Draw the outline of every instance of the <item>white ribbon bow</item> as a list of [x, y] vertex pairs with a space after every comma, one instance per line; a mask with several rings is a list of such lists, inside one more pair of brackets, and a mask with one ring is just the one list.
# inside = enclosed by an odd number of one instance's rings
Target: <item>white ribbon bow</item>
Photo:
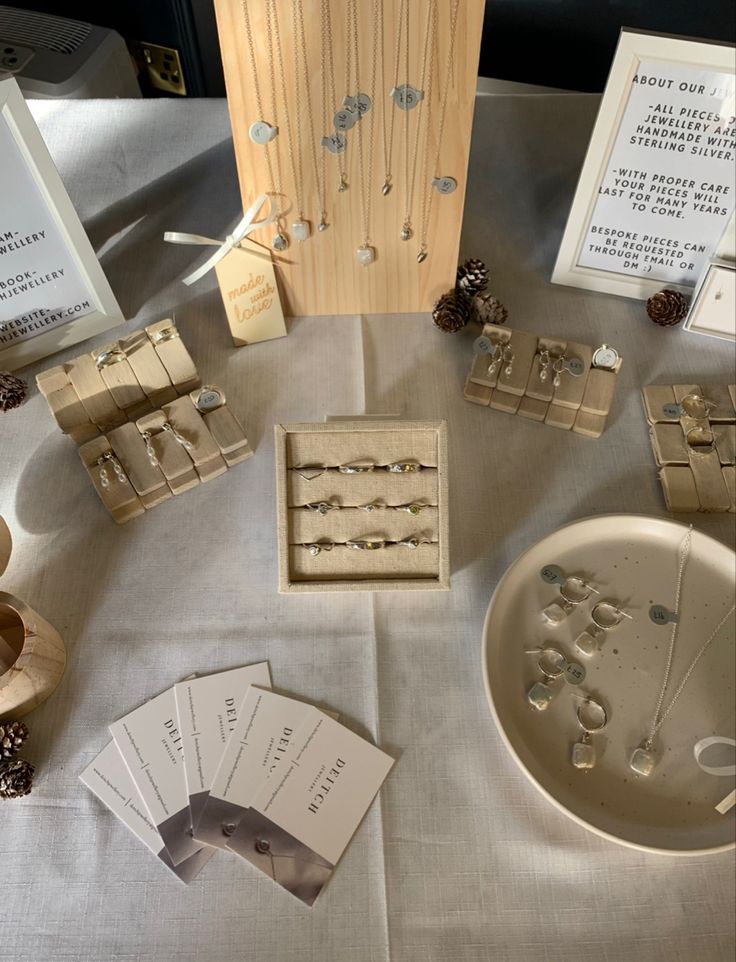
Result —
[[[702, 739], [695, 744], [694, 749], [695, 760], [702, 771], [708, 774], [719, 776], [736, 776], [736, 764], [731, 765], [713, 766], [706, 765], [699, 759], [703, 752], [713, 745], [720, 744], [736, 747], [736, 740], [728, 737], [718, 736], [711, 736]], [[716, 810], [721, 814], [726, 814], [736, 803], [736, 789], [716, 805]]]
[[[233, 231], [224, 241], [217, 240], [199, 235], [180, 232], [165, 232], [164, 241], [173, 243], [210, 246], [214, 246], [218, 248], [201, 266], [182, 279], [184, 284], [191, 285], [201, 278], [252, 232], [274, 222], [277, 218], [277, 212], [268, 195], [262, 193], [256, 199]], [[259, 221], [255, 219], [265, 203], [269, 204], [269, 212], [267, 216]], [[263, 258], [270, 258], [269, 254], [264, 251]]]

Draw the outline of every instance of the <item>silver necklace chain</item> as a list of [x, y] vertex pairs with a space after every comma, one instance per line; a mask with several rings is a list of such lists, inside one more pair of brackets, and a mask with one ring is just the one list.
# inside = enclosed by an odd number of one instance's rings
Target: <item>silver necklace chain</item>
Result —
[[[434, 170], [435, 176], [440, 176], [439, 166], [444, 136], [444, 132], [454, 58], [454, 50], [457, 28], [457, 23], [459, 8], [459, 0], [453, 0], [446, 67], [445, 71], [437, 139], [437, 144], [434, 162]], [[420, 255], [427, 250], [427, 239], [434, 191], [433, 186], [428, 176], [427, 164], [429, 152], [429, 141], [425, 153], [425, 166], [423, 176], [423, 187], [424, 191], [420, 221]]]
[[692, 534], [692, 525], [682, 540], [679, 550], [678, 572], [675, 591], [674, 610], [677, 620], [673, 622], [668, 653], [663, 679], [650, 729], [644, 744], [648, 749], [671, 711], [697, 665], [717, 636], [724, 624], [736, 609], [736, 604], [725, 614], [710, 636], [698, 651], [666, 708], [662, 708], [671, 673], [680, 623], [680, 601], [685, 570], [689, 559]]
[[[255, 48], [248, 6], [248, 0], [241, 0], [241, 5], [249, 53], [253, 84], [259, 120], [266, 120], [255, 56]], [[269, 193], [272, 195], [277, 193], [278, 189], [274, 176], [271, 152], [271, 145], [270, 141], [265, 144], [265, 155], [269, 181]]]
[[[330, 125], [331, 111], [336, 109], [337, 102], [335, 80], [334, 55], [330, 0], [321, 0], [321, 26], [322, 46], [321, 50], [322, 74], [323, 81], [322, 86], [323, 95], [322, 112], [323, 132], [327, 132]], [[344, 167], [344, 155], [340, 152], [337, 156], [338, 171], [340, 179], [339, 184], [345, 189], [347, 182]], [[325, 150], [322, 157], [323, 182], [326, 186], [326, 163]]]
[[277, 0], [266, 0], [267, 10], [270, 6], [272, 18], [272, 27], [275, 53], [278, 60], [278, 68], [284, 105], [286, 135], [289, 158], [294, 182], [294, 190], [297, 210], [299, 218], [303, 220], [303, 199], [302, 195], [303, 177], [301, 152], [296, 152], [287, 96], [287, 90], [278, 14]]
[[[361, 222], [363, 238], [363, 247], [368, 247], [370, 243], [370, 231], [372, 196], [371, 188], [373, 172], [374, 119], [375, 109], [367, 111], [368, 116], [358, 120], [357, 127], [359, 183], [359, 195], [361, 211]], [[357, 0], [348, 0], [346, 11], [348, 19], [349, 33], [352, 37], [356, 95], [360, 90], [360, 76], [359, 43], [357, 12]], [[378, 39], [377, 25], [378, 21], [377, 0], [373, 1], [373, 32], [371, 77], [369, 91], [372, 104], [375, 100], [375, 90], [377, 69]], [[366, 166], [363, 145], [363, 134], [362, 125], [368, 123], [368, 158]], [[347, 43], [346, 58], [348, 66], [350, 65], [350, 42]], [[351, 76], [349, 71], [346, 80], [346, 90], [350, 91]]]
[[[321, 215], [323, 223], [325, 216], [325, 192], [324, 179], [320, 177], [320, 170], [317, 157], [315, 130], [311, 98], [308, 61], [308, 55], [304, 22], [303, 4], [302, 0], [293, 0], [293, 25], [295, 48], [295, 65], [298, 73], [300, 59], [303, 72], [304, 93], [311, 150], [311, 156]], [[298, 147], [301, 157], [302, 149], [301, 124], [297, 123], [297, 133]]]
[[[390, 118], [389, 122], [388, 141], [386, 137], [385, 112], [384, 110], [384, 156], [385, 174], [383, 191], [385, 195], [389, 194], [392, 184], [392, 168], [394, 133], [396, 109], [392, 101], [388, 112]], [[407, 53], [406, 66], [408, 82], [408, 32], [409, 28], [408, 19], [409, 13], [407, 0], [400, 0], [399, 17], [394, 64], [394, 89], [399, 86], [400, 78], [400, 64], [402, 36], [406, 32], [407, 40]], [[387, 91], [382, 91], [382, 95], [386, 95]]]
[[409, 139], [409, 114], [414, 111], [406, 111], [405, 125], [406, 129], [405, 179], [406, 199], [406, 210], [403, 227], [410, 230], [418, 163], [422, 113], [425, 100], [427, 104], [427, 130], [425, 155], [429, 147], [430, 104], [434, 61], [434, 49], [436, 26], [436, 0], [429, 0], [428, 5], [424, 36], [422, 70], [420, 88], [425, 93], [417, 106], [414, 145], [411, 155], [411, 177], [409, 173], [410, 158]]

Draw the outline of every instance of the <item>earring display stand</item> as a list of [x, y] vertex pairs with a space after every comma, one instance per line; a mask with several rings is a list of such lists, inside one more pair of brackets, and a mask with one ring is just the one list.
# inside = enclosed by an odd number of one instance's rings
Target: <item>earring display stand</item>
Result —
[[[643, 399], [654, 455], [660, 470], [659, 475], [668, 511], [676, 512], [736, 512], [736, 385], [648, 385], [643, 390]], [[691, 396], [707, 399], [707, 408], [688, 414], [682, 405]], [[693, 413], [706, 415], [694, 418]]]
[[[324, 422], [275, 425], [280, 592], [416, 590], [449, 589], [449, 547], [446, 422], [442, 421], [417, 422], [360, 419]], [[354, 473], [340, 472], [340, 467], [359, 465], [363, 469]], [[411, 465], [415, 470], [388, 470], [391, 464]]]
[[[350, 2], [301, 0], [303, 30], [293, 28], [295, 0], [214, 0], [243, 206], [246, 210], [260, 192], [274, 194], [290, 244], [284, 252], [273, 251], [287, 315], [418, 312], [430, 310], [437, 298], [455, 283], [484, 9], [482, 0], [435, 0], [436, 25], [425, 48], [428, 2], [402, 4], [400, 0], [354, 0], [355, 30], [349, 23]], [[320, 141], [334, 131], [333, 118], [346, 97], [374, 90], [373, 107], [346, 133], [347, 147], [340, 156], [329, 153]], [[419, 88], [424, 74], [427, 97], [407, 112], [397, 107], [389, 94], [398, 82]], [[252, 142], [248, 129], [259, 120], [278, 126], [278, 135], [267, 145]], [[374, 262], [361, 267], [355, 251], [364, 244], [366, 201], [370, 206], [368, 242], [374, 253]], [[418, 263], [423, 205], [430, 198], [425, 261]], [[444, 195], [430, 185], [434, 177], [454, 177], [458, 188]], [[414, 179], [411, 240], [400, 238]], [[274, 224], [253, 234], [256, 240], [271, 248], [276, 228]], [[391, 191], [384, 195], [386, 143], [391, 143]], [[291, 227], [303, 217], [310, 225], [310, 237], [300, 242]], [[457, 14], [448, 85], [446, 71], [451, 42], [451, 17]], [[399, 34], [400, 12], [408, 10], [408, 29]], [[249, 17], [252, 40], [252, 62], [243, 10]], [[327, 12], [332, 42], [323, 47]], [[308, 110], [304, 65], [306, 61], [311, 106]], [[337, 191], [343, 169], [349, 189]], [[273, 35], [277, 21], [282, 58]], [[317, 230], [323, 211], [329, 228]], [[297, 210], [296, 194], [301, 194], [303, 211]], [[294, 167], [301, 187], [295, 191]]]
[[[589, 345], [536, 335], [511, 329], [504, 325], [486, 324], [482, 334], [495, 346], [514, 354], [510, 364], [504, 359], [493, 369], [490, 354], [482, 353], [475, 355], [463, 394], [466, 400], [507, 413], [514, 414], [592, 438], [599, 438], [605, 429], [622, 361], [619, 356], [612, 368], [594, 367], [594, 349]], [[564, 356], [569, 360], [576, 359], [579, 372], [576, 376], [568, 370], [561, 371], [559, 386], [554, 384], [553, 361]], [[542, 352], [548, 352], [550, 363], [545, 372]]]
[[243, 428], [228, 406], [223, 392], [214, 386], [201, 387], [199, 374], [172, 320], [157, 322], [116, 343], [38, 375], [37, 382], [60, 428], [78, 444], [80, 457], [101, 500], [117, 523], [122, 524], [179, 494], [225, 473], [227, 469], [253, 455]]

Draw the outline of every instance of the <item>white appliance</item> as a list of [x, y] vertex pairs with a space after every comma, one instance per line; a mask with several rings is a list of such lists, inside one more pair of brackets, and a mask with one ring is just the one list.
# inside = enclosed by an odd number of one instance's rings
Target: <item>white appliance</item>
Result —
[[141, 98], [141, 93], [132, 59], [122, 37], [114, 30], [57, 16], [0, 5], [0, 71], [13, 74], [25, 96], [30, 99]]

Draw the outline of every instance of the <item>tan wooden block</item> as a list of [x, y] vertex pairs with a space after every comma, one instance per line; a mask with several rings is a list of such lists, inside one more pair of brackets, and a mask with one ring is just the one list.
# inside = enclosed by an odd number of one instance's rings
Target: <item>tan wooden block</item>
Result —
[[480, 385], [474, 382], [470, 376], [466, 381], [464, 392], [464, 398], [473, 403], [486, 406], [489, 404], [493, 391], [493, 389], [484, 385]]
[[47, 395], [46, 399], [50, 410], [60, 428], [64, 433], [69, 434], [72, 430], [83, 431], [88, 434], [87, 440], [99, 433], [97, 428], [92, 423], [73, 386], [67, 382], [66, 386]]
[[[117, 405], [120, 409], [125, 411], [146, 401], [146, 396], [138, 381], [134, 372], [118, 342], [114, 342], [103, 347], [91, 355], [95, 361], [101, 376]], [[110, 358], [109, 363], [104, 363], [105, 356]]]
[[578, 358], [582, 361], [584, 368], [582, 375], [575, 376], [566, 370], [560, 374], [561, 382], [554, 390], [553, 400], [555, 405], [576, 409], [580, 407], [584, 394], [591, 366], [593, 349], [588, 345], [568, 341], [567, 348], [567, 359]]
[[582, 411], [597, 415], [607, 416], [610, 410], [615, 390], [618, 375], [611, 371], [591, 367], [580, 405]]
[[[502, 360], [498, 377], [497, 390], [514, 395], [522, 396], [525, 392], [536, 353], [538, 340], [536, 335], [524, 331], [512, 330], [508, 345], [513, 352], [514, 357], [511, 363]], [[506, 373], [510, 366], [511, 374]], [[493, 408], [493, 398], [490, 404]]]
[[146, 332], [167, 372], [171, 382], [179, 394], [185, 394], [201, 384], [200, 377], [190, 355], [184, 344], [172, 319], [165, 319], [146, 327]]
[[136, 425], [141, 434], [146, 430], [151, 433], [150, 443], [162, 471], [173, 494], [177, 495], [198, 485], [200, 481], [191, 459], [183, 446], [177, 442], [171, 433], [162, 429], [166, 419], [162, 411], [156, 411], [148, 414], [138, 420]]
[[736, 421], [736, 410], [727, 385], [717, 384], [703, 386], [704, 397], [716, 405], [709, 411], [708, 418], [713, 423], [719, 423], [732, 422]]
[[125, 416], [118, 406], [103, 379], [91, 355], [85, 354], [68, 363], [66, 367], [70, 382], [73, 386], [91, 421], [103, 429], [121, 424], [125, 421]]
[[650, 435], [655, 458], [660, 465], [673, 464], [689, 465], [689, 450], [680, 424], [661, 423], [652, 425], [650, 429]]
[[539, 422], [543, 422], [549, 406], [549, 402], [526, 396], [521, 398], [517, 413], [518, 415]]
[[673, 389], [671, 385], [648, 385], [643, 388], [642, 394], [646, 416], [650, 424], [661, 422], [679, 422], [679, 416], [664, 413], [665, 406], [676, 403]]
[[736, 467], [732, 466], [726, 466], [722, 468], [724, 480], [731, 501], [730, 512], [736, 512]]
[[107, 436], [100, 436], [80, 446], [78, 450], [80, 457], [88, 472], [98, 495], [105, 506], [120, 524], [143, 513], [145, 509], [129, 481], [120, 482], [115, 475], [111, 465], [106, 468], [109, 481], [108, 488], [102, 485], [100, 477], [100, 468], [98, 461], [101, 456], [113, 450]]
[[130, 421], [134, 421], [151, 411], [151, 401], [146, 397], [145, 400], [127, 409], [125, 413]]
[[91, 439], [99, 434], [99, 429], [89, 421], [86, 425], [81, 425], [75, 428], [71, 428], [67, 433], [70, 438], [77, 446]]
[[232, 452], [226, 452], [221, 455], [229, 468], [243, 461], [247, 460], [253, 456], [254, 452], [248, 445]]
[[717, 452], [713, 452], [706, 454], [691, 453], [690, 466], [701, 506], [701, 510], [708, 512], [721, 512], [730, 510], [731, 501]]
[[522, 399], [519, 395], [503, 391], [499, 386], [494, 390], [490, 400], [490, 407], [495, 410], [501, 411], [505, 413], [516, 414]]
[[[552, 360], [564, 354], [566, 349], [566, 342], [549, 338], [539, 337], [537, 349], [537, 354], [533, 363], [525, 393], [527, 397], [550, 403], [552, 399], [554, 391], [553, 383]], [[551, 360], [549, 365], [543, 370], [540, 353], [544, 350], [549, 351]], [[544, 372], [547, 377], [542, 378]]]
[[59, 365], [40, 373], [36, 377], [36, 382], [39, 390], [42, 395], [47, 398], [51, 394], [63, 389], [69, 385], [69, 376], [63, 366]]
[[736, 410], [736, 385], [728, 384], [728, 391], [731, 398], [732, 404]]
[[164, 500], [170, 496], [170, 491], [160, 467], [152, 464], [148, 456], [145, 443], [136, 425], [129, 422], [107, 433], [108, 439], [115, 454], [122, 465], [132, 484], [146, 507], [151, 506], [151, 499], [144, 501], [143, 496], [154, 496], [155, 503], [159, 503], [157, 499]]
[[712, 431], [714, 436], [716, 448], [722, 465], [732, 465], [736, 463], [736, 424], [717, 423], [712, 425]]
[[576, 414], [572, 429], [575, 433], [592, 438], [599, 438], [605, 429], [607, 418], [605, 415], [596, 414], [579, 409]]
[[700, 510], [700, 504], [692, 472], [689, 467], [679, 466], [664, 466], [660, 472], [660, 479], [666, 503], [668, 510], [675, 512], [694, 512]]
[[127, 357], [129, 363], [142, 389], [154, 406], [158, 407], [175, 399], [177, 393], [172, 384], [168, 372], [156, 351], [146, 331], [140, 329], [119, 342]]
[[206, 481], [218, 476], [227, 470], [227, 466], [216, 443], [202, 417], [195, 407], [188, 394], [164, 406], [162, 410], [166, 418], [178, 433], [194, 446], [188, 452], [202, 481]]
[[544, 423], [566, 430], [571, 430], [577, 416], [577, 412], [574, 408], [560, 406], [555, 403], [551, 403], [546, 414]]
[[239, 449], [246, 448], [250, 450], [245, 432], [241, 424], [227, 405], [223, 405], [219, 408], [203, 414], [204, 421], [223, 455], [235, 453]]

